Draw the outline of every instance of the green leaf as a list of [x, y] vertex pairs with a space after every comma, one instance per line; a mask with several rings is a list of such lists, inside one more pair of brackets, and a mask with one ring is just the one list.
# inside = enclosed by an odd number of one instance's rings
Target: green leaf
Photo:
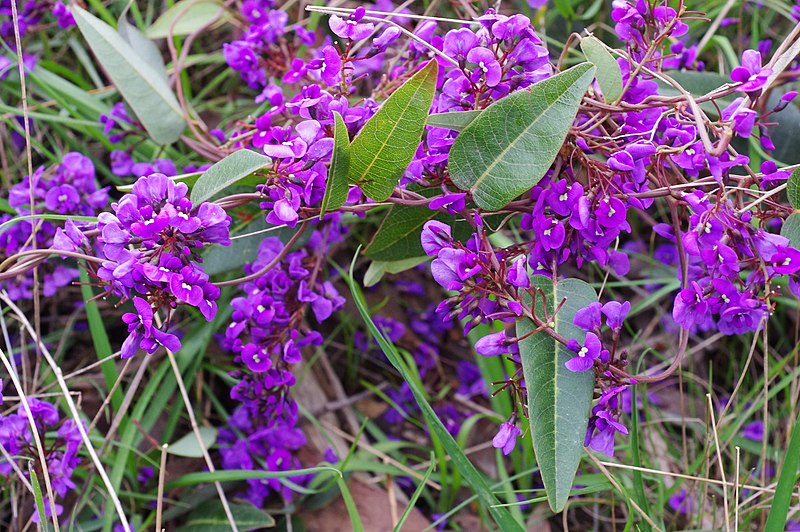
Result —
[[192, 203], [196, 206], [203, 202], [208, 200], [228, 187], [247, 177], [254, 172], [270, 164], [272, 159], [264, 155], [247, 149], [241, 149], [229, 155], [216, 163], [203, 173], [197, 181], [192, 189], [190, 196]]
[[486, 210], [498, 211], [514, 198], [533, 187], [546, 173], [561, 148], [577, 112], [579, 104], [594, 76], [595, 68], [586, 62], [532, 86], [531, 91], [520, 91], [507, 97], [488, 107], [457, 137], [450, 151], [450, 176], [454, 183], [463, 190], [469, 190], [478, 206]]
[[421, 139], [434, 94], [438, 72], [438, 62], [432, 59], [428, 64], [393, 93], [384, 103], [375, 115], [369, 119], [352, 143], [349, 179], [351, 183], [358, 185], [367, 197], [376, 201], [384, 201], [390, 196], [410, 163]]
[[[200, 446], [196, 436], [192, 430], [179, 439], [174, 443], [169, 445], [167, 449], [168, 453], [173, 455], [192, 458], [199, 458], [203, 457], [203, 450]], [[204, 426], [200, 426], [198, 429], [205, 448], [207, 449], [215, 443], [217, 435], [217, 429], [212, 427]]]
[[780, 235], [789, 239], [791, 246], [795, 248], [800, 248], [800, 213], [797, 212], [790, 215], [784, 222], [781, 228]]
[[795, 422], [788, 448], [786, 450], [775, 493], [764, 530], [769, 531], [782, 531], [786, 526], [794, 490], [797, 486], [798, 472], [800, 465], [800, 416]]
[[371, 318], [362, 291], [353, 278], [352, 265], [349, 274], [343, 272], [352, 293], [354, 302], [369, 331], [393, 366], [399, 371], [408, 385], [431, 431], [441, 442], [451, 461], [478, 496], [501, 530], [507, 532], [524, 530], [505, 508], [501, 507], [486, 479], [475, 467], [452, 436], [446, 429], [426, 398], [425, 393], [418, 380], [418, 375], [412, 374], [411, 369], [392, 343], [387, 340]]
[[170, 27], [172, 27], [172, 36], [189, 35], [211, 24], [221, 16], [228, 16], [227, 11], [219, 2], [212, 0], [179, 0], [159, 17], [146, 31], [146, 35], [152, 39], [167, 38], [170, 34]]
[[613, 102], [618, 100], [622, 95], [623, 84], [621, 72], [617, 62], [604, 46], [600, 40], [593, 36], [589, 36], [581, 39], [580, 44], [582, 50], [587, 60], [593, 64], [596, 68], [596, 77], [604, 98], [606, 102]]
[[154, 141], [159, 144], [170, 144], [179, 138], [186, 126], [178, 101], [163, 77], [157, 72], [109, 25], [77, 6], [72, 6], [71, 9], [79, 29], [97, 58], [123, 97]]
[[208, 471], [188, 473], [174, 480], [167, 482], [165, 487], [165, 491], [169, 491], [175, 488], [213, 482], [227, 482], [254, 479], [283, 478], [328, 472], [334, 473], [339, 477], [343, 476], [340, 470], [330, 466], [317, 466], [315, 467], [293, 470], [281, 471], [259, 470], [224, 470]]
[[389, 211], [369, 244], [363, 253], [374, 260], [383, 261], [394, 261], [412, 257], [417, 257], [425, 254], [420, 241], [420, 235], [421, 229], [425, 223], [437, 216], [438, 212], [423, 206], [394, 205]]
[[349, 189], [348, 182], [348, 176], [350, 167], [351, 149], [347, 128], [341, 115], [333, 110], [334, 120], [334, 144], [332, 158], [326, 183], [326, 188], [320, 209], [320, 216], [324, 215], [329, 209], [335, 209], [342, 206], [346, 201]]
[[375, 261], [371, 262], [364, 276], [364, 286], [368, 288], [377, 284], [386, 273], [393, 274], [400, 273], [409, 269], [413, 268], [429, 259], [426, 255], [420, 257], [413, 257], [395, 261]]
[[96, 296], [93, 292], [89, 276], [85, 268], [81, 268], [79, 273], [81, 285], [81, 291], [84, 302], [84, 306], [94, 349], [98, 360], [103, 360], [100, 367], [106, 386], [106, 391], [114, 389], [114, 393], [111, 400], [111, 404], [115, 411], [120, 411], [124, 397], [121, 389], [114, 387], [119, 377], [114, 360], [112, 356], [114, 352], [111, 346], [106, 329], [106, 323], [103, 319], [96, 300]]
[[427, 119], [427, 125], [429, 126], [452, 130], [460, 132], [476, 119], [482, 112], [481, 110], [474, 110], [470, 111], [456, 112], [437, 113], [429, 115]]
[[[529, 417], [535, 454], [551, 509], [555, 512], [562, 511], [567, 501], [581, 457], [594, 387], [594, 376], [592, 371], [573, 373], [564, 365], [574, 354], [544, 332], [538, 332], [518, 343], [525, 380], [529, 391]], [[577, 279], [565, 279], [554, 284], [548, 277], [537, 275], [532, 278], [534, 286], [545, 293], [547, 304], [547, 314], [555, 324], [554, 330], [564, 338], [583, 342], [586, 333], [572, 324], [575, 313], [580, 309], [597, 300], [594, 290], [586, 283]], [[536, 328], [530, 319], [523, 319], [517, 323], [517, 336], [522, 337]], [[534, 306], [538, 318], [545, 320], [541, 301], [538, 297]], [[554, 318], [555, 309], [563, 301], [563, 305]]]
[[168, 76], [163, 58], [159, 49], [150, 39], [137, 28], [128, 22], [126, 17], [127, 8], [119, 18], [117, 26], [117, 32], [139, 55], [144, 61], [168, 83]]
[[401, 532], [405, 523], [415, 506], [417, 501], [424, 490], [427, 482], [434, 470], [436, 465], [434, 453], [430, 452], [430, 465], [408, 502], [406, 508], [393, 529], [394, 532]]
[[[215, 501], [204, 503], [189, 515], [184, 525], [178, 531], [207, 532], [228, 532], [231, 528], [221, 503]], [[241, 530], [250, 530], [275, 527], [275, 520], [271, 515], [249, 504], [229, 504], [229, 508], [237, 527]]]
[[[243, 265], [256, 260], [260, 245], [266, 238], [276, 237], [285, 243], [297, 232], [297, 228], [273, 226], [266, 223], [263, 213], [258, 213], [254, 219], [231, 229], [232, 242], [230, 246], [210, 246], [203, 254], [203, 270], [209, 277], [236, 270], [240, 270]], [[297, 246], [301, 245], [308, 239], [308, 232], [298, 240]]]
[[35, 507], [39, 517], [41, 525], [44, 530], [48, 530], [48, 524], [47, 526], [45, 505], [41, 487], [33, 462], [28, 462], [28, 469], [34, 494], [34, 499]]
[[787, 184], [787, 195], [790, 203], [794, 209], [800, 209], [800, 168], [795, 168], [789, 178]]

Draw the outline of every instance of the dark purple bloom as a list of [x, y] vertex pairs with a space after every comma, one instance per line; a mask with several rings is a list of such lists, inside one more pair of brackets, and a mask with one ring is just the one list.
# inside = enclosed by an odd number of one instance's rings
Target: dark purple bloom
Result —
[[694, 326], [704, 323], [707, 317], [708, 305], [704, 298], [703, 291], [697, 283], [693, 281], [690, 287], [682, 290], [676, 295], [673, 311], [673, 318], [677, 324], [686, 329], [690, 329]]
[[743, 438], [749, 439], [755, 441], [761, 441], [764, 439], [765, 431], [765, 427], [763, 421], [755, 421], [745, 425], [742, 429], [740, 433]]
[[591, 368], [594, 364], [594, 360], [600, 358], [602, 349], [602, 344], [599, 338], [594, 333], [588, 332], [582, 346], [576, 340], [571, 340], [567, 347], [578, 353], [564, 364], [570, 371], [577, 372], [582, 372]]
[[614, 331], [618, 333], [621, 329], [624, 321], [631, 307], [631, 303], [628, 300], [621, 303], [617, 301], [609, 301], [602, 306], [602, 312], [606, 318], [606, 324]]
[[672, 495], [668, 500], [668, 504], [674, 511], [685, 514], [691, 515], [695, 509], [695, 504], [693, 499], [689, 497], [689, 495], [685, 488], [682, 488]]
[[485, 356], [495, 356], [509, 353], [509, 347], [512, 343], [510, 338], [507, 337], [504, 331], [500, 331], [483, 337], [475, 343], [475, 349], [478, 354]]
[[502, 69], [493, 52], [486, 48], [480, 47], [475, 47], [470, 50], [467, 55], [467, 61], [477, 65], [474, 71], [478, 78], [472, 80], [475, 81], [483, 77], [487, 86], [492, 87], [496, 86], [500, 82], [502, 75]]
[[596, 330], [601, 327], [601, 313], [602, 307], [599, 302], [594, 302], [577, 311], [573, 319], [573, 324], [587, 332]]
[[731, 73], [731, 78], [734, 82], [741, 83], [735, 90], [751, 94], [758, 94], [763, 88], [773, 71], [769, 68], [763, 68], [761, 55], [758, 51], [750, 49], [744, 51], [742, 58], [742, 65], [733, 69]]

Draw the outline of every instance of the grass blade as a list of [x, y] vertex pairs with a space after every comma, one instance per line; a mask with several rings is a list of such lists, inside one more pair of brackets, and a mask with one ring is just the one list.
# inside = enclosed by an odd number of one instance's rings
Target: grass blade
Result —
[[353, 265], [346, 278], [358, 310], [368, 329], [392, 364], [401, 374], [409, 386], [411, 391], [432, 431], [441, 441], [453, 464], [477, 493], [478, 496], [500, 528], [505, 531], [523, 530], [521, 524], [516, 521], [507, 510], [498, 506], [500, 504], [485, 478], [475, 467], [466, 456], [451, 434], [446, 429], [426, 399], [424, 391], [419, 387], [415, 378], [410, 372], [403, 359], [392, 343], [387, 340], [376, 326], [369, 313], [362, 291], [355, 281], [353, 275]]

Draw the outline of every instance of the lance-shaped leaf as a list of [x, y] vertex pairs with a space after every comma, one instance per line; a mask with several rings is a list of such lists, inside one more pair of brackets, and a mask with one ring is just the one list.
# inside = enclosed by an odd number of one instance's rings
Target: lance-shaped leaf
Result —
[[481, 114], [482, 110], [473, 110], [471, 111], [437, 113], [429, 115], [427, 119], [427, 125], [430, 126], [457, 131], [461, 131], [464, 129]]
[[788, 217], [784, 222], [781, 228], [780, 235], [789, 239], [791, 247], [800, 248], [800, 213], [795, 212]]
[[593, 36], [589, 36], [581, 39], [580, 46], [587, 60], [593, 64], [596, 68], [596, 77], [604, 98], [606, 102], [613, 102], [619, 99], [622, 95], [623, 85], [621, 71], [617, 62], [600, 40]]
[[271, 163], [271, 159], [265, 155], [246, 149], [241, 149], [229, 155], [216, 163], [204, 172], [193, 186], [190, 197], [193, 204], [197, 205], [211, 198], [218, 193]]
[[347, 128], [341, 115], [333, 110], [334, 120], [334, 143], [332, 157], [327, 179], [325, 192], [320, 209], [320, 216], [324, 215], [329, 209], [335, 209], [342, 206], [346, 201], [348, 193], [348, 177], [350, 165], [351, 149]]
[[227, 15], [226, 9], [220, 2], [213, 0], [179, 0], [159, 17], [146, 31], [147, 36], [154, 39], [165, 38], [171, 35], [175, 36], [188, 35], [198, 31], [214, 22], [223, 15]]
[[787, 195], [790, 203], [794, 209], [800, 209], [800, 168], [798, 168], [793, 171], [788, 180], [787, 185]]
[[[518, 343], [528, 395], [529, 418], [535, 454], [551, 509], [559, 513], [566, 504], [581, 457], [594, 385], [594, 372], [572, 373], [564, 364], [575, 354], [544, 332], [538, 332]], [[594, 290], [586, 283], [577, 279], [565, 279], [556, 283], [546, 277], [538, 275], [532, 278], [534, 287], [542, 290], [546, 297], [547, 314], [557, 333], [567, 339], [575, 339], [582, 343], [586, 334], [572, 324], [575, 313], [597, 299]], [[522, 337], [536, 328], [531, 319], [521, 319], [517, 325], [517, 336]], [[538, 295], [535, 306], [537, 318], [546, 319], [541, 299]], [[556, 308], [563, 302], [561, 309], [553, 316]]]
[[438, 71], [438, 63], [432, 59], [428, 64], [400, 87], [387, 99], [379, 110], [364, 126], [352, 143], [349, 179], [351, 183], [357, 184], [368, 197], [376, 201], [384, 201], [390, 196], [412, 159], [420, 142], [435, 90]]
[[459, 134], [450, 151], [450, 177], [457, 186], [472, 193], [477, 206], [487, 210], [499, 210], [517, 196], [533, 187], [546, 173], [561, 148], [576, 115], [579, 104], [594, 76], [594, 67], [586, 62], [532, 86], [531, 91], [520, 91], [497, 102], [486, 109]]
[[162, 75], [152, 68], [145, 59], [109, 25], [77, 6], [72, 6], [71, 10], [80, 30], [96, 57], [128, 104], [153, 140], [160, 144], [170, 144], [178, 139], [186, 126], [178, 101]]

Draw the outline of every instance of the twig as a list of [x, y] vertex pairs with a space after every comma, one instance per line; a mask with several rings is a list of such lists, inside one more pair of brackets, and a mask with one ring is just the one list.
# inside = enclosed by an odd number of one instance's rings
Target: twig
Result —
[[166, 461], [168, 444], [164, 443], [161, 448], [161, 453], [159, 475], [158, 479], [157, 496], [156, 521], [156, 526], [155, 528], [156, 532], [162, 532], [162, 524], [163, 502], [164, 489], [166, 470]]

